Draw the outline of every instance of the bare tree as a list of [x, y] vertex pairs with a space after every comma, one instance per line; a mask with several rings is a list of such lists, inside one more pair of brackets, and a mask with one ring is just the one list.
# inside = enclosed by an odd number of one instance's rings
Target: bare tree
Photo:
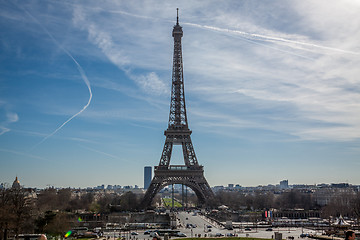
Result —
[[3, 188], [1, 189], [0, 190], [0, 240], [5, 239], [7, 238], [7, 234], [12, 221], [11, 206], [12, 208], [11, 202], [11, 198], [8, 190], [7, 190]]
[[63, 235], [68, 231], [70, 230], [70, 218], [69, 214], [62, 212], [57, 212], [53, 217], [47, 224], [48, 225], [44, 226], [44, 232], [54, 236]]
[[360, 219], [360, 192], [356, 192], [358, 193], [353, 197], [352, 204], [352, 206], [353, 212], [357, 220], [357, 221], [359, 225]]
[[26, 190], [22, 188], [13, 188], [9, 189], [1, 189], [0, 194], [0, 219], [1, 235], [6, 240], [8, 231], [14, 232], [16, 239], [20, 232], [30, 225], [29, 221], [31, 218], [31, 210], [30, 206], [26, 202]]

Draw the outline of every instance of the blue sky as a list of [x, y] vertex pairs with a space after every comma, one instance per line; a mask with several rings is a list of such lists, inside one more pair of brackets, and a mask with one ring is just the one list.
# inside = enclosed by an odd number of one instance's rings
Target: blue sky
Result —
[[[199, 163], [204, 166], [206, 178], [211, 186], [233, 184], [248, 186], [275, 184], [286, 178], [290, 184], [311, 184], [345, 182], [360, 185], [360, 42], [360, 2], [351, 0], [287, 1], [234, 0], [220, 1], [84, 1], [12, 1], [0, 0], [0, 182], [11, 183], [17, 175], [23, 185], [29, 187], [81, 187], [114, 184], [143, 186], [143, 167], [158, 165], [165, 139], [163, 134], [167, 127], [169, 111], [173, 46], [172, 29], [176, 20], [176, 8], [179, 8], [180, 24], [185, 32], [182, 40], [186, 101], [189, 126], [193, 132], [192, 140]], [[182, 164], [181, 148], [175, 146], [171, 164]]]

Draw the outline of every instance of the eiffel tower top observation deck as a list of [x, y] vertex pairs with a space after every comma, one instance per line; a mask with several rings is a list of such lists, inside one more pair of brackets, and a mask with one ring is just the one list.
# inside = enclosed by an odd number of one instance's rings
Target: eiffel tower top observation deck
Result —
[[[192, 132], [188, 127], [185, 102], [183, 68], [181, 39], [183, 35], [182, 27], [179, 25], [178, 8], [177, 10], [177, 22], [173, 29], [172, 34], [174, 41], [174, 49], [173, 60], [172, 79], [171, 98], [169, 120], [167, 129], [164, 133], [166, 138], [162, 154], [160, 160], [159, 165], [154, 167], [154, 176], [141, 204], [145, 207], [150, 206], [153, 199], [157, 193], [166, 186], [173, 184], [182, 184], [191, 188], [196, 194], [200, 204], [206, 202], [213, 197], [213, 193], [203, 174], [203, 166], [199, 166], [195, 153], [190, 136]], [[170, 161], [172, 153], [173, 145], [182, 145], [184, 161], [185, 165], [170, 165]]]

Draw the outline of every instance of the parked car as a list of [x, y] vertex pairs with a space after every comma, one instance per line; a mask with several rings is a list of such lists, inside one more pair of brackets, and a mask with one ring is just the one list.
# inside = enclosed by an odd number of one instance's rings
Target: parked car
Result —
[[216, 232], [215, 237], [223, 237], [225, 235], [221, 233], [217, 233]]
[[248, 228], [248, 227], [243, 230], [247, 231], [251, 231], [251, 228]]
[[155, 231], [154, 231], [150, 233], [150, 237], [154, 238], [158, 238], [159, 236], [159, 234]]
[[99, 237], [97, 233], [88, 231], [89, 232], [85, 232], [79, 233], [76, 235], [76, 238], [97, 238]]
[[186, 228], [195, 228], [198, 226], [195, 224], [188, 223], [186, 226]]
[[273, 229], [271, 228], [267, 228], [266, 231], [273, 231]]
[[186, 234], [179, 232], [177, 232], [176, 235], [178, 237], [187, 237]]

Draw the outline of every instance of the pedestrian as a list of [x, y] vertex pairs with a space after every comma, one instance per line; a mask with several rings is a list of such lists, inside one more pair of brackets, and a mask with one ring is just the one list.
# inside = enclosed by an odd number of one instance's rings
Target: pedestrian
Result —
[[349, 231], [346, 231], [345, 236], [345, 240], [355, 240], [355, 232], [351, 230], [347, 230]]
[[38, 237], [38, 240], [47, 240], [47, 239], [46, 235], [42, 234]]

